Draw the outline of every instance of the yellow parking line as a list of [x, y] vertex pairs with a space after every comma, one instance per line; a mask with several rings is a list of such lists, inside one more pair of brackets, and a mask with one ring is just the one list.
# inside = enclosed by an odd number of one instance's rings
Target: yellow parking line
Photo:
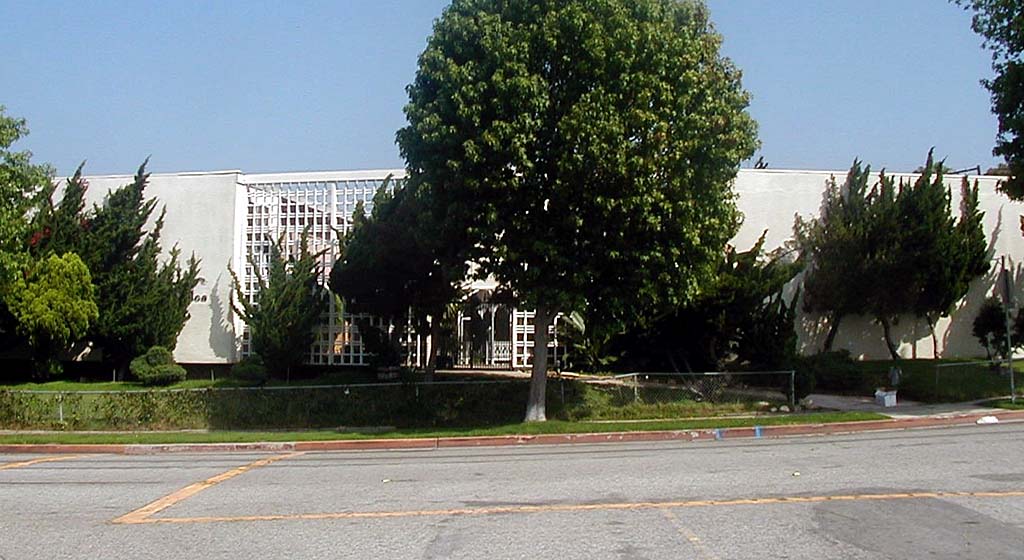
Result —
[[295, 514], [186, 517], [176, 518], [128, 517], [133, 514], [117, 519], [115, 523], [139, 524], [144, 523], [168, 523], [172, 524], [261, 521], [304, 520], [377, 519], [440, 516], [472, 516], [509, 514], [657, 509], [810, 503], [838, 501], [888, 500], [969, 497], [1024, 497], [1024, 491], [991, 491], [987, 492], [927, 492], [817, 496], [799, 496], [722, 500], [698, 500], [651, 502], [576, 504], [509, 506], [428, 510], [350, 512]]
[[142, 507], [115, 519], [112, 523], [125, 524], [133, 524], [150, 522], [149, 517], [170, 507], [175, 504], [195, 495], [204, 490], [253, 469], [273, 463], [280, 460], [290, 458], [304, 454], [303, 452], [294, 452], [261, 459], [248, 464], [230, 470], [200, 482], [194, 483]]
[[41, 463], [61, 461], [84, 457], [81, 455], [62, 455], [60, 456], [52, 456], [39, 458], [26, 461], [9, 463], [0, 465], [0, 470], [5, 470], [19, 468]]
[[662, 510], [664, 515], [672, 525], [676, 528], [678, 533], [685, 538], [690, 545], [694, 548], [703, 560], [719, 560], [717, 556], [710, 552], [704, 545], [700, 538], [691, 530], [683, 524], [670, 508], [666, 508]]

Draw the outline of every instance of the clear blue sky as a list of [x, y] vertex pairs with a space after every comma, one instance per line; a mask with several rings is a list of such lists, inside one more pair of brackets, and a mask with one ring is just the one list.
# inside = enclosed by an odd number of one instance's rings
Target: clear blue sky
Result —
[[[75, 2], [0, 0], [0, 100], [9, 114], [27, 118], [32, 134], [21, 144], [66, 175], [84, 158], [90, 174], [129, 173], [149, 154], [153, 171], [240, 169], [251, 172], [401, 167], [393, 133], [404, 124], [405, 85], [414, 77], [417, 58], [446, 0], [341, 0], [321, 2], [197, 2], [171, 1]], [[759, 122], [763, 156], [772, 168], [843, 169], [856, 157], [895, 171], [918, 167], [930, 146], [953, 167], [991, 166], [996, 122], [979, 79], [990, 75], [989, 57], [969, 28], [969, 14], [942, 0], [710, 0], [711, 15], [724, 39], [723, 51], [744, 71], [744, 86], [753, 94], [752, 113]]]

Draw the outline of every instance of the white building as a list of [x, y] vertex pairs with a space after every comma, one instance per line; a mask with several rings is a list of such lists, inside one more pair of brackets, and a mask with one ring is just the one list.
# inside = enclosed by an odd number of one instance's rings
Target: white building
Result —
[[[185, 256], [194, 252], [201, 260], [201, 279], [175, 352], [176, 359], [185, 364], [229, 364], [237, 361], [245, 351], [244, 326], [231, 310], [232, 287], [228, 267], [233, 267], [251, 292], [252, 273], [247, 256], [253, 254], [258, 265], [265, 263], [271, 242], [282, 234], [292, 242], [309, 226], [313, 249], [325, 249], [324, 272], [328, 274], [340, 234], [348, 230], [356, 202], [363, 201], [369, 211], [373, 196], [388, 174], [401, 181], [404, 170], [368, 170], [358, 171], [251, 174], [235, 171], [152, 174], [146, 193], [168, 209], [162, 239], [166, 250], [176, 243]], [[735, 185], [739, 207], [746, 219], [732, 244], [744, 251], [767, 229], [766, 249], [777, 247], [790, 238], [795, 215], [817, 216], [827, 179], [834, 175], [841, 183], [846, 171], [743, 170], [739, 172]], [[956, 314], [938, 323], [939, 347], [943, 357], [985, 355], [971, 333], [971, 323], [982, 301], [993, 289], [998, 258], [1005, 255], [1015, 268], [1024, 258], [1024, 242], [1019, 225], [1024, 206], [996, 192], [997, 177], [978, 176], [981, 208], [993, 258], [993, 273], [977, 280]], [[480, 312], [479, 320], [491, 323], [481, 358], [485, 363], [524, 366], [529, 361], [529, 314], [515, 311], [496, 311], [492, 306]], [[310, 364], [363, 365], [366, 357], [350, 316], [339, 316], [333, 305], [306, 359]], [[888, 356], [879, 328], [865, 318], [844, 318], [835, 345], [863, 358], [883, 358]], [[932, 358], [932, 342], [927, 325], [908, 317], [893, 328], [902, 356]], [[816, 317], [799, 316], [797, 328], [802, 352], [812, 353], [820, 349], [827, 328]], [[89, 176], [88, 202], [100, 202], [105, 193], [132, 180], [130, 175]], [[958, 205], [960, 176], [949, 176], [954, 206]], [[409, 341], [420, 354], [426, 353], [421, 341]]]

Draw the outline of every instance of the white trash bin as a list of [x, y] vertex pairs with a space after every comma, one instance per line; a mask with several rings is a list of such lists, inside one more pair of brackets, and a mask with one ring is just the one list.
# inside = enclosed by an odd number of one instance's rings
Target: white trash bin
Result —
[[877, 389], [874, 395], [876, 404], [885, 407], [895, 407], [897, 403], [897, 390], [886, 391], [881, 389]]

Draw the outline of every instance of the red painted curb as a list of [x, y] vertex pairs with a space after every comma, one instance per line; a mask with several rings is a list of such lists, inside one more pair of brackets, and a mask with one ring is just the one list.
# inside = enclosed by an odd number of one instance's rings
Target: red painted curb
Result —
[[1008, 411], [989, 414], [977, 413], [935, 417], [926, 417], [820, 424], [804, 424], [708, 429], [651, 431], [466, 437], [386, 439], [308, 441], [296, 442], [217, 443], [203, 444], [0, 444], [0, 453], [83, 454], [126, 454], [131, 455], [169, 453], [321, 451], [362, 450], [390, 450], [576, 444], [665, 441], [702, 441], [720, 439], [776, 438], [794, 436], [841, 434], [975, 424], [983, 416], [995, 416], [1002, 422], [1024, 420], [1024, 411]]
[[328, 451], [351, 450], [383, 450], [392, 449], [396, 450], [415, 449], [433, 449], [437, 447], [437, 438], [408, 438], [406, 439], [383, 439], [311, 441], [297, 442], [293, 444], [295, 451]]

